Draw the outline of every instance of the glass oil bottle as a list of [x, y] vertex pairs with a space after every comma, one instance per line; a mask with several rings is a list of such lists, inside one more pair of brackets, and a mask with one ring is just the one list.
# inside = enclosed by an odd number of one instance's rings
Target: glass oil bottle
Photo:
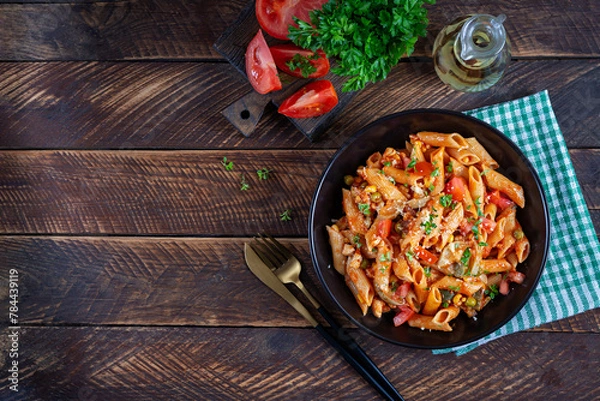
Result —
[[487, 89], [498, 82], [502, 76], [510, 60], [510, 44], [503, 25], [506, 16], [502, 14], [497, 17], [486, 14], [472, 14], [458, 18], [443, 28], [436, 38], [433, 49], [433, 57], [435, 70], [441, 80], [456, 90], [467, 92], [475, 92]]

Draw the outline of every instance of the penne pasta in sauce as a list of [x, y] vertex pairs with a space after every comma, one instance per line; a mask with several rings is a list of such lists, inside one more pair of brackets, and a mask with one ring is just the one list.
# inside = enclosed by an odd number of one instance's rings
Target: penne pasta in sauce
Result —
[[504, 294], [508, 280], [520, 285], [526, 276], [517, 270], [528, 257], [530, 250], [529, 241], [517, 219], [517, 209], [524, 206], [524, 193], [520, 186], [496, 170], [501, 167], [475, 138], [465, 138], [457, 133], [420, 132], [411, 136], [404, 149], [387, 148], [370, 156], [342, 192], [343, 217], [326, 227], [333, 256], [333, 268], [342, 275], [363, 314], [371, 313], [379, 319], [395, 313], [399, 322], [423, 330], [452, 331], [453, 321], [462, 311], [467, 318], [473, 318], [495, 298], [502, 283]]

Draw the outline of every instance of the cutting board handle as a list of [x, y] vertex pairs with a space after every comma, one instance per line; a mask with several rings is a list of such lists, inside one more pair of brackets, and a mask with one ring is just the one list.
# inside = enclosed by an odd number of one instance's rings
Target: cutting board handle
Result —
[[266, 106], [271, 100], [271, 96], [267, 95], [262, 95], [254, 91], [252, 91], [247, 94], [223, 110], [222, 113], [227, 119], [232, 124], [245, 136], [248, 137], [253, 133], [263, 113]]

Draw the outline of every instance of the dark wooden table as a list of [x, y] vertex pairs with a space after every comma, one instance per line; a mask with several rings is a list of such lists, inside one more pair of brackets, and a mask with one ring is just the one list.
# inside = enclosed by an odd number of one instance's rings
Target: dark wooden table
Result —
[[[244, 78], [213, 49], [212, 45], [245, 7], [245, 0], [36, 1], [18, 2], [1, 0], [0, 11], [0, 298], [2, 304], [0, 398], [6, 400], [164, 400], [377, 399], [377, 393], [295, 312], [254, 277], [243, 263], [243, 244], [257, 232], [269, 232], [293, 249], [305, 264], [304, 280], [334, 312], [311, 268], [307, 238], [307, 216], [314, 187], [329, 157], [358, 128], [385, 114], [412, 108], [437, 107], [462, 111], [548, 90], [596, 229], [600, 233], [600, 2], [593, 0], [464, 1], [442, 0], [430, 8], [429, 36], [420, 41], [413, 56], [397, 65], [386, 82], [369, 86], [354, 99], [318, 142], [311, 143], [270, 105], [253, 136], [245, 138], [222, 117], [222, 109], [251, 90]], [[461, 357], [399, 347], [374, 338], [349, 325], [353, 335], [408, 400], [583, 400], [600, 399], [600, 313], [599, 309], [496, 340]], [[430, 57], [434, 35], [453, 17], [472, 12], [506, 13], [514, 58], [502, 83], [483, 93], [466, 95], [446, 88], [435, 75]], [[259, 182], [255, 172], [263, 167], [272, 170], [269, 180]], [[235, 163], [234, 172], [226, 171], [220, 163], [224, 156]], [[244, 174], [251, 188], [240, 191], [240, 174]], [[18, 308], [17, 319], [8, 321], [11, 303]], [[282, 221], [279, 214], [292, 209], [292, 221]], [[8, 286], [18, 282], [16, 302]], [[18, 393], [11, 390], [13, 378], [18, 378]]]

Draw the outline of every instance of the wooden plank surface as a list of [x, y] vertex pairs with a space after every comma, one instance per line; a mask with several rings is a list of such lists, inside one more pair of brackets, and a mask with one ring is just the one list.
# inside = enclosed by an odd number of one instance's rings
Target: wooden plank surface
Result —
[[318, 143], [312, 144], [285, 118], [277, 114], [273, 107], [268, 107], [252, 138], [245, 138], [221, 115], [221, 111], [252, 89], [234, 68], [222, 63], [170, 63], [160, 62], [126, 63], [68, 62], [0, 63], [0, 148], [9, 149], [53, 148], [88, 149], [195, 149], [332, 148], [337, 148], [355, 131], [377, 118], [390, 113], [415, 108], [445, 108], [462, 111], [506, 101], [548, 89], [563, 133], [569, 147], [596, 147], [600, 142], [597, 119], [600, 114], [600, 60], [570, 60], [516, 61], [511, 64], [506, 76], [498, 85], [485, 92], [469, 94], [454, 91], [443, 85], [436, 75], [430, 62], [403, 62], [393, 70], [388, 81], [370, 86], [356, 97]]
[[[276, 235], [298, 255], [305, 267], [301, 278], [346, 327], [408, 400], [600, 400], [600, 311], [596, 309], [499, 339], [462, 356], [436, 354], [387, 344], [355, 328], [327, 297], [311, 267], [306, 222], [313, 190], [330, 156], [356, 130], [382, 115], [413, 108], [432, 107], [465, 110], [510, 100], [548, 89], [596, 230], [600, 235], [600, 133], [597, 126], [600, 113], [600, 1], [543, 0], [482, 2], [442, 0], [429, 7], [429, 36], [420, 40], [412, 57], [401, 62], [386, 80], [359, 93], [320, 141], [312, 144], [270, 105], [253, 136], [245, 139], [222, 117], [221, 110], [252, 89], [245, 80], [212, 46], [245, 6], [247, 0], [133, 0], [30, 0], [23, 2], [0, 0], [0, 305], [10, 305], [8, 269], [19, 271], [18, 359], [8, 355], [15, 342], [5, 316], [0, 327], [1, 370], [0, 399], [7, 400], [293, 400], [376, 399], [376, 394], [309, 325], [249, 272], [242, 259], [243, 243], [260, 230]], [[486, 92], [468, 95], [447, 89], [435, 75], [430, 57], [433, 41], [440, 28], [455, 17], [473, 12], [505, 13], [514, 56], [504, 80]], [[9, 362], [19, 361], [19, 394], [9, 390]], [[273, 170], [268, 181], [259, 181], [255, 171], [261, 167]], [[226, 171], [221, 163], [223, 156], [235, 162], [234, 171]], [[283, 223], [279, 216], [285, 209], [292, 209], [293, 220]], [[241, 173], [251, 188], [240, 191]]]
[[[0, 241], [0, 265], [18, 270], [20, 278], [19, 322], [24, 325], [135, 325], [180, 326], [184, 325], [241, 327], [310, 326], [297, 313], [257, 280], [246, 267], [243, 260], [243, 244], [250, 240], [245, 238], [174, 238], [1, 236]], [[312, 267], [307, 240], [284, 238], [280, 240], [299, 257], [304, 266], [302, 277], [307, 287], [342, 321], [348, 322], [325, 293]], [[536, 330], [555, 332], [571, 331], [600, 334], [600, 323], [596, 314], [588, 313], [540, 327]], [[0, 288], [8, 288], [8, 270], [0, 272]], [[242, 307], [249, 299], [253, 300], [251, 309]], [[7, 293], [0, 295], [0, 302], [8, 302]]]
[[[268, 150], [248, 152], [241, 150], [217, 151], [42, 151], [5, 151], [0, 153], [0, 232], [5, 234], [138, 235], [251, 236], [259, 232], [268, 232], [273, 235], [307, 236], [306, 223], [313, 194], [321, 174], [334, 151], [330, 150]], [[571, 150], [571, 155], [589, 209], [600, 210], [600, 193], [595, 172], [600, 164], [600, 150], [596, 149]], [[268, 180], [259, 180], [256, 171], [265, 168], [272, 170]], [[223, 156], [234, 162], [234, 171], [227, 171], [222, 164]], [[287, 209], [292, 209], [292, 221], [282, 221], [279, 216]], [[241, 191], [242, 175], [249, 186], [249, 190]]]
[[[312, 400], [353, 399], [359, 400], [376, 399], [377, 395], [316, 332], [311, 329], [192, 328], [94, 327], [28, 327], [21, 330], [20, 343], [25, 352], [21, 359], [21, 390], [18, 394], [6, 392], [8, 372], [4, 368], [0, 374], [0, 392], [7, 395], [6, 400], [74, 399], [113, 400], [151, 399], [156, 400], [266, 400], [279, 399]], [[396, 347], [354, 331], [357, 340], [408, 400], [460, 400], [481, 399], [534, 400], [563, 399], [587, 401], [600, 398], [600, 336], [596, 334], [579, 334], [576, 341], [571, 340], [573, 335], [542, 333], [518, 333], [493, 342], [458, 358], [452, 355], [431, 356], [429, 351]], [[498, 366], [514, 366], [513, 370], [503, 369], [499, 375]], [[0, 333], [3, 339], [7, 336], [4, 328]], [[427, 365], [425, 375], [423, 365], [425, 360]]]
[[[56, 1], [25, 4], [1, 3], [0, 24], [6, 28], [0, 30], [0, 60], [113, 60], [220, 59], [219, 54], [210, 47], [228, 26], [233, 23], [247, 2], [242, 0], [224, 2], [217, 0], [172, 0], [167, 3], [157, 0], [140, 0], [136, 1], [93, 1], [66, 2]], [[493, 5], [483, 2], [454, 2], [441, 0], [434, 6], [429, 6], [430, 34], [419, 42], [415, 51], [414, 56], [430, 56], [435, 35], [445, 24], [462, 15], [480, 12], [507, 15], [506, 27], [513, 45], [514, 57], [587, 57], [600, 55], [600, 43], [596, 33], [600, 4], [594, 0], [580, 0], [576, 2], [568, 0], [515, 2], [508, 0], [496, 1]]]

